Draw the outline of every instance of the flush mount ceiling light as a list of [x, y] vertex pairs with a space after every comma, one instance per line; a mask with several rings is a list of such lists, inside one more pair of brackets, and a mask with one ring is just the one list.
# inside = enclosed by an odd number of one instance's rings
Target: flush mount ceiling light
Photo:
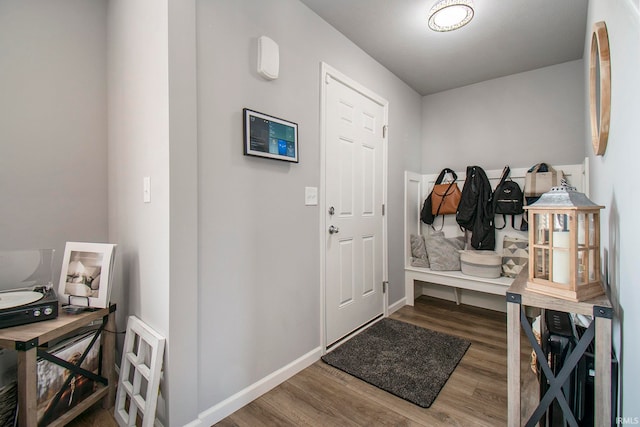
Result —
[[471, 21], [474, 15], [473, 2], [470, 0], [440, 0], [433, 6], [429, 12], [428, 26], [434, 31], [443, 32], [455, 30], [462, 27]]

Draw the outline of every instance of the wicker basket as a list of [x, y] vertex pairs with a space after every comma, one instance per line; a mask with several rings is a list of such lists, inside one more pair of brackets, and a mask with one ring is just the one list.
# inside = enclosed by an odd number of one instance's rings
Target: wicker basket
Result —
[[17, 384], [15, 381], [0, 388], [0, 426], [11, 426], [15, 425], [17, 408]]

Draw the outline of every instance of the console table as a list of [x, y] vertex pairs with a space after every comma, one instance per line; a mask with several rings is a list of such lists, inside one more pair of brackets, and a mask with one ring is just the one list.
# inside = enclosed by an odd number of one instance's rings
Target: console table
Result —
[[[60, 309], [58, 318], [29, 324], [0, 329], [0, 347], [17, 350], [18, 410], [18, 421], [20, 426], [37, 426], [37, 356], [46, 351], [38, 348], [48, 342], [72, 333], [96, 320], [102, 319], [102, 327], [110, 333], [101, 332], [102, 359], [101, 374], [97, 377], [102, 382], [94, 393], [48, 425], [61, 426], [66, 424], [85, 410], [101, 399], [105, 408], [113, 407], [115, 399], [115, 333], [115, 313], [116, 307], [114, 303], [110, 307], [73, 314], [69, 314]], [[64, 365], [60, 364], [71, 369], [78, 367]]]
[[[545, 395], [540, 397], [540, 403], [525, 426], [535, 426], [553, 399], [557, 398], [565, 416], [573, 418], [562, 392], [561, 387], [595, 336], [595, 392], [594, 425], [601, 426], [611, 425], [612, 420], [611, 369], [611, 324], [613, 312], [609, 299], [604, 295], [583, 302], [574, 302], [533, 292], [526, 289], [528, 275], [525, 269], [516, 279], [507, 292], [507, 337], [508, 343], [507, 352], [508, 374], [508, 427], [521, 426], [520, 335], [520, 326], [525, 331], [538, 357], [541, 368], [550, 382], [550, 387]], [[593, 316], [593, 321], [569, 357], [558, 375], [554, 377], [549, 369], [546, 359], [534, 336], [524, 310], [525, 306]], [[569, 425], [577, 425], [575, 419], [569, 421]]]

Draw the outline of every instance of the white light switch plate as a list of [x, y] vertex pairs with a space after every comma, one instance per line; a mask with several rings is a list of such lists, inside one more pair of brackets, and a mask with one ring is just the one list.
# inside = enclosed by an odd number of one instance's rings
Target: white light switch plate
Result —
[[305, 187], [305, 205], [310, 206], [314, 206], [318, 204], [318, 188], [316, 187]]
[[148, 177], [143, 177], [143, 202], [146, 203], [150, 203], [150, 190], [151, 192], [150, 183], [150, 177], [146, 176]]

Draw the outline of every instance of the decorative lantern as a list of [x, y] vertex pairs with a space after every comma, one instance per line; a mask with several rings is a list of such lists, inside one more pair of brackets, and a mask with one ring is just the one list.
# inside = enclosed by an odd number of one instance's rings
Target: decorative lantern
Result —
[[529, 276], [526, 288], [532, 291], [574, 301], [581, 301], [595, 297], [604, 293], [600, 277], [600, 211], [604, 206], [597, 206], [582, 193], [577, 192], [574, 187], [553, 187], [549, 192], [545, 193], [532, 205], [525, 207], [528, 211], [529, 225]]

